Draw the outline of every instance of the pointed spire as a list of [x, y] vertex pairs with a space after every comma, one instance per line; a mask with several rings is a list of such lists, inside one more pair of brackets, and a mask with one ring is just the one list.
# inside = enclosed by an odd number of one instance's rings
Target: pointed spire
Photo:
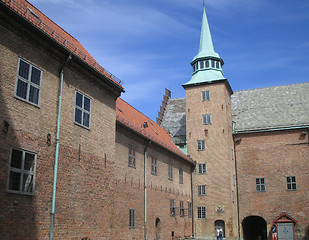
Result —
[[219, 80], [226, 80], [223, 74], [222, 70], [222, 66], [224, 63], [222, 59], [220, 58], [219, 54], [215, 52], [212, 39], [207, 17], [205, 8], [205, 4], [203, 7], [203, 15], [201, 31], [200, 40], [199, 51], [197, 55], [193, 59], [191, 63], [193, 70], [192, 76], [191, 80], [183, 85], [184, 87], [212, 82]]
[[214, 51], [214, 47], [213, 45], [212, 38], [211, 34], [207, 17], [205, 7], [205, 5], [204, 4], [203, 11], [203, 15], [201, 31], [200, 39], [199, 52], [195, 57], [193, 60], [200, 57], [215, 57], [220, 58], [219, 54]]

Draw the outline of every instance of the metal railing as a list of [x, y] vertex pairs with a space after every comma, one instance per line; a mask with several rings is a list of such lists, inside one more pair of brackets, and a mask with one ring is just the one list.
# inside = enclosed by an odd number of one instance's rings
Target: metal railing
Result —
[[[121, 80], [98, 64], [98, 62], [90, 55], [86, 54], [83, 50], [78, 48], [75, 44], [71, 42], [60, 33], [56, 32], [56, 29], [55, 29], [47, 23], [42, 20], [37, 13], [23, 3], [23, 0], [0, 0], [8, 6], [14, 11], [23, 17], [56, 41], [71, 52], [76, 56], [103, 75], [116, 83], [121, 86], [123, 83]], [[61, 30], [64, 31], [66, 30]]]

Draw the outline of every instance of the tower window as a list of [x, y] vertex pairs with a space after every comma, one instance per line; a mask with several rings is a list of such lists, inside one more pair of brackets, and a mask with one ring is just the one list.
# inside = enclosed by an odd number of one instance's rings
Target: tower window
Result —
[[216, 62], [216, 68], [219, 69], [219, 62]]
[[206, 195], [206, 185], [198, 185], [198, 195], [201, 196]]
[[197, 143], [197, 149], [198, 151], [205, 150], [206, 146], [205, 148], [205, 140], [198, 140]]
[[197, 216], [198, 214], [197, 218], [200, 219], [206, 219], [206, 207], [204, 206], [200, 207], [197, 207]]
[[198, 164], [198, 173], [201, 174], [205, 174], [207, 172], [206, 163], [200, 163], [202, 164]]
[[202, 91], [202, 101], [205, 101], [210, 100], [210, 91]]
[[206, 66], [204, 67], [209, 68], [209, 60], [206, 60], [205, 62]]
[[203, 116], [203, 123], [204, 125], [208, 125], [211, 124], [211, 114], [206, 114], [204, 115]]
[[204, 62], [202, 60], [200, 63], [200, 69], [203, 69], [204, 67]]
[[215, 66], [215, 61], [213, 60], [211, 60], [211, 67], [214, 68]]

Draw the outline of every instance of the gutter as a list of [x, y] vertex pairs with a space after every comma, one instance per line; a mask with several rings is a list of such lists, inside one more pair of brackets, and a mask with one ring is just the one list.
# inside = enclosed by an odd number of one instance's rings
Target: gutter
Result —
[[61, 116], [62, 96], [63, 83], [64, 75], [64, 70], [66, 67], [68, 63], [72, 58], [72, 55], [70, 54], [67, 59], [65, 63], [62, 67], [60, 73], [60, 83], [58, 99], [58, 105], [57, 124], [56, 145], [55, 163], [54, 168], [54, 176], [53, 187], [52, 204], [51, 217], [50, 236], [50, 240], [54, 240], [54, 231], [55, 213], [56, 197], [57, 183], [58, 165], [59, 157], [60, 137]]
[[301, 129], [308, 128], [309, 130], [309, 125], [305, 125], [303, 126], [293, 126], [285, 127], [273, 128], [257, 129], [245, 130], [233, 131], [233, 134], [243, 134], [250, 133], [267, 132], [275, 131], [290, 130]]

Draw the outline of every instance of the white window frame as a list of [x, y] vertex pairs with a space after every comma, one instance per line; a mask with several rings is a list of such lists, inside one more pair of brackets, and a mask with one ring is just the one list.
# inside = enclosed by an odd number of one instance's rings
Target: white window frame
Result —
[[[74, 114], [74, 123], [85, 128], [90, 129], [91, 123], [91, 111], [92, 99], [88, 96], [81, 92], [77, 90], [75, 92], [75, 97]], [[76, 102], [78, 93], [79, 94], [82, 96], [82, 106], [78, 106]], [[77, 110], [80, 111], [81, 111], [81, 123], [77, 122], [76, 119]], [[85, 98], [88, 99], [89, 99], [89, 110], [85, 109], [84, 102], [85, 102]], [[85, 120], [85, 114], [88, 114], [89, 116], [89, 126], [86, 125]]]
[[266, 182], [264, 177], [259, 177], [261, 178], [257, 178], [255, 179], [256, 189], [257, 192], [266, 192]]
[[202, 91], [202, 101], [209, 101], [210, 99], [210, 91], [208, 90], [206, 91]]
[[[34, 195], [35, 191], [35, 185], [36, 171], [37, 157], [37, 153], [23, 149], [13, 147], [10, 151], [10, 156], [8, 168], [7, 190], [7, 192], [26, 195]], [[10, 187], [11, 179], [10, 177], [12, 172], [20, 174], [19, 181], [19, 190], [15, 190]], [[13, 151], [20, 151], [22, 155], [21, 158], [21, 166], [20, 168], [12, 166], [12, 161]], [[34, 159], [34, 164], [32, 168], [33, 169], [25, 169], [25, 165], [26, 155], [27, 154], [33, 155]], [[30, 188], [33, 189], [30, 191], [25, 191], [24, 189], [26, 184], [31, 184]], [[25, 175], [32, 176], [32, 179], [30, 179], [24, 180]]]
[[184, 217], [185, 216], [184, 201], [179, 201], [180, 205], [179, 211], [180, 217]]
[[199, 163], [198, 166], [198, 174], [206, 174], [207, 172], [207, 167], [206, 163]]
[[207, 195], [206, 192], [206, 185], [198, 185], [198, 196], [203, 196]]
[[198, 207], [197, 208], [197, 219], [206, 219], [207, 217], [207, 211], [206, 206], [200, 206]]
[[128, 166], [131, 167], [136, 168], [136, 148], [130, 145], [128, 147]]
[[183, 176], [184, 178], [183, 173], [183, 169], [181, 168], [179, 168], [179, 183], [182, 184], [183, 184]]
[[135, 228], [135, 218], [136, 212], [135, 214], [135, 209], [129, 209], [129, 228], [131, 229]]
[[210, 125], [211, 123], [211, 114], [204, 114], [203, 117], [203, 125]]
[[296, 176], [287, 176], [286, 178], [287, 186], [287, 190], [290, 191], [296, 191], [297, 189], [297, 181]]
[[155, 157], [151, 157], [151, 172], [153, 175], [157, 175], [157, 159]]
[[[41, 91], [42, 82], [43, 72], [41, 69], [27, 61], [23, 59], [19, 58], [18, 60], [18, 64], [16, 76], [15, 91], [15, 96], [16, 98], [26, 102], [35, 106], [40, 107]], [[21, 96], [17, 95], [18, 85], [19, 81], [23, 82], [23, 83], [27, 84], [26, 92], [26, 96], [25, 98]], [[22, 62], [23, 62], [29, 65], [28, 73], [28, 77], [27, 78], [23, 77], [20, 75], [19, 74], [21, 63]], [[31, 87], [36, 89], [37, 91], [38, 89], [38, 103], [36, 103], [32, 101], [30, 101], [30, 95]], [[40, 81], [39, 85], [31, 81], [32, 76], [33, 72], [33, 69], [35, 69], [39, 71], [40, 73]]]
[[202, 151], [206, 149], [206, 145], [205, 140], [197, 140], [197, 149], [198, 151]]

